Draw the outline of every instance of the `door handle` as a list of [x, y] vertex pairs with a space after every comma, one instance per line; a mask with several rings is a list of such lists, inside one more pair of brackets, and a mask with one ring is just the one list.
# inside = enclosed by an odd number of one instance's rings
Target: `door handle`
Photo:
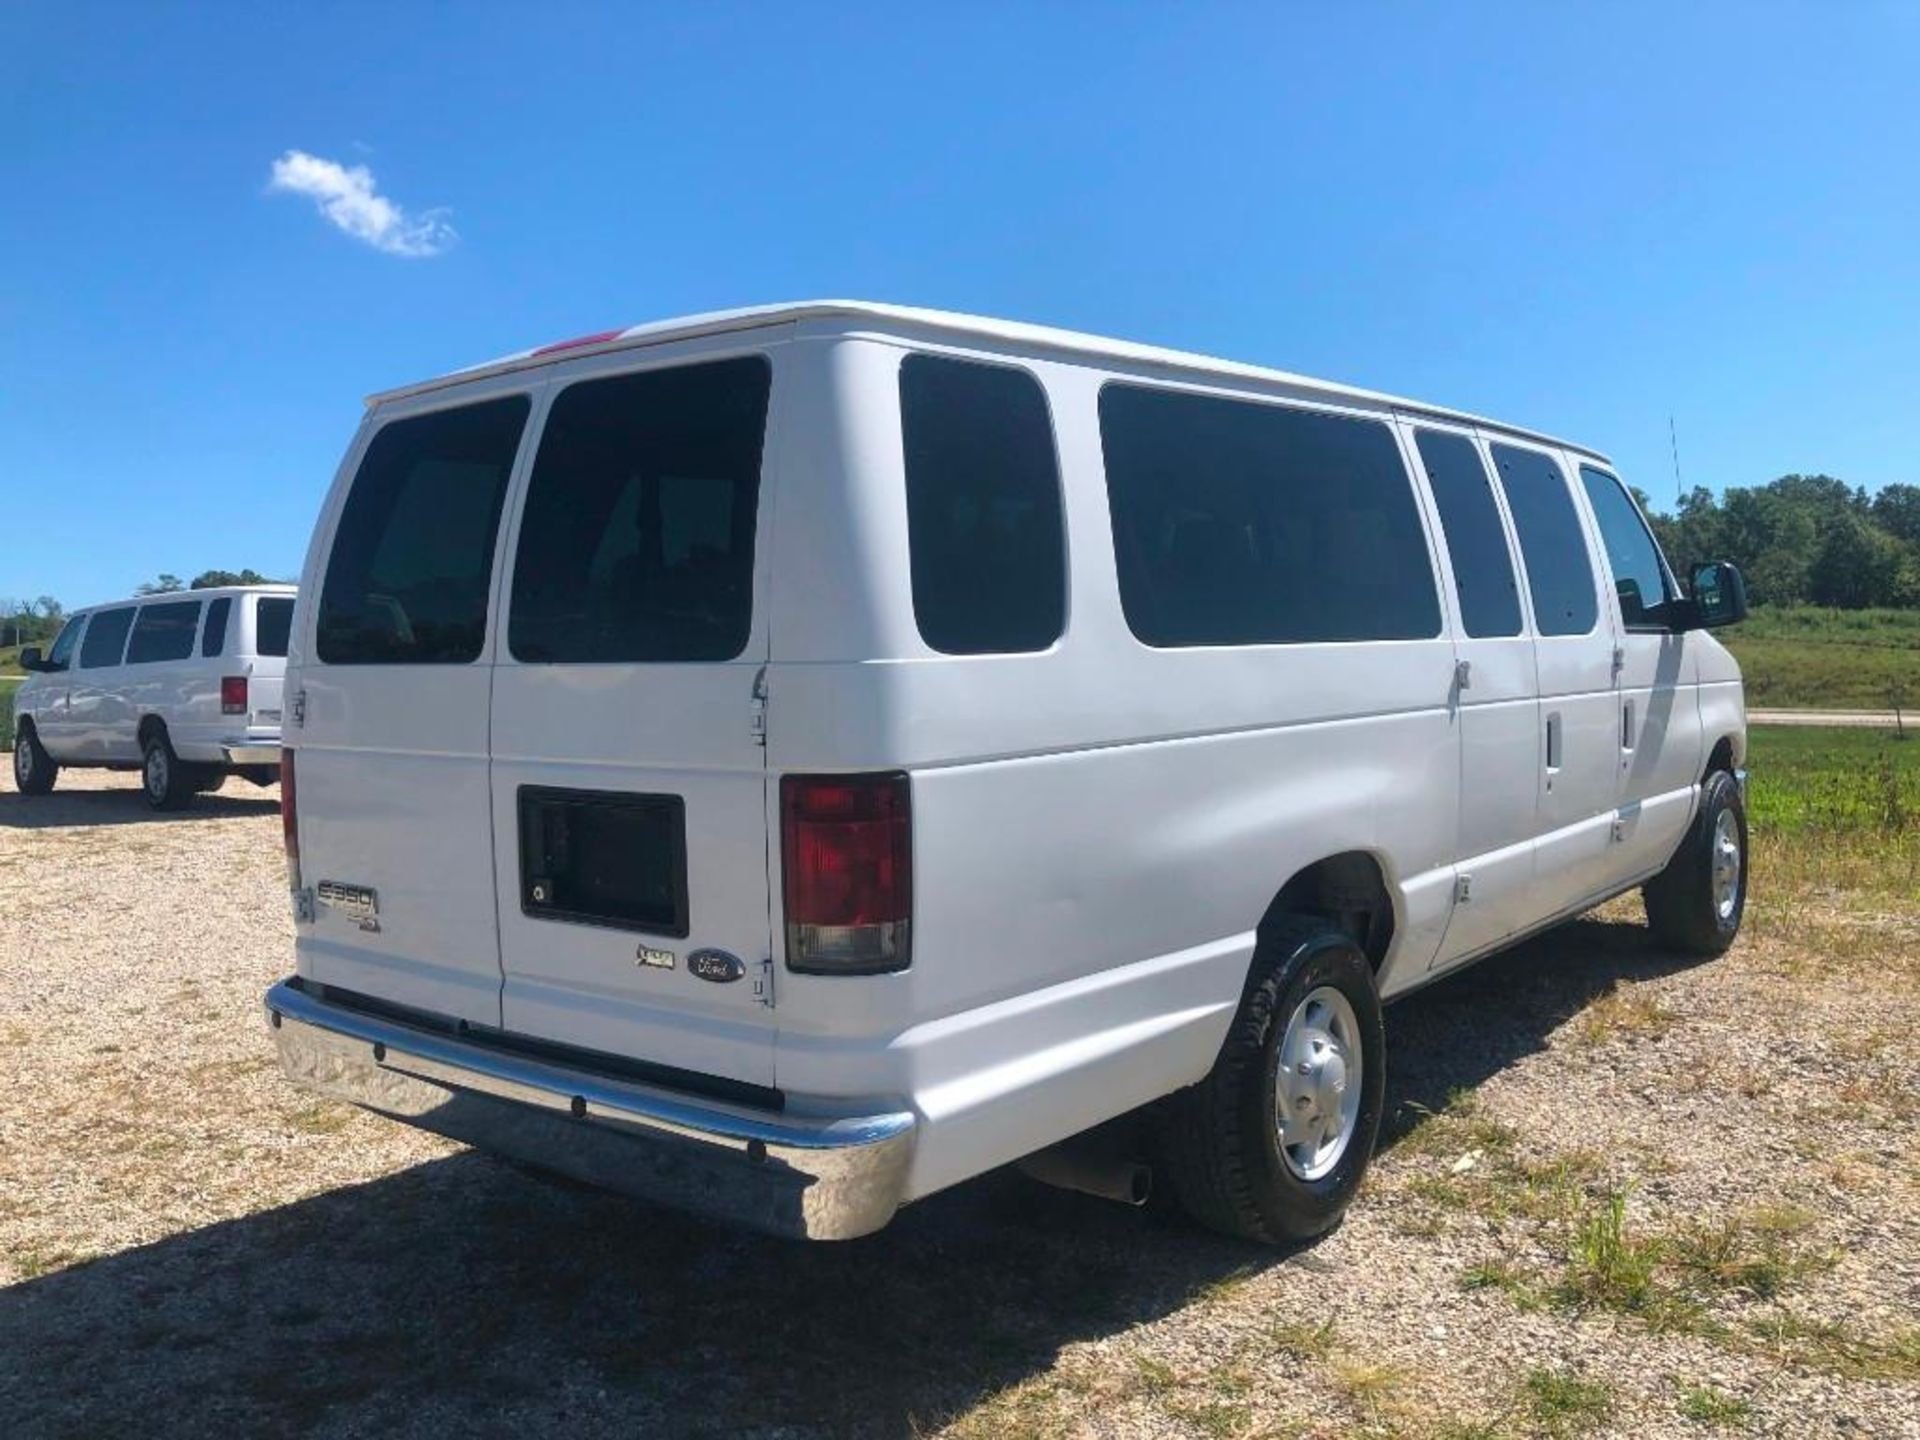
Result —
[[1634, 749], [1634, 700], [1628, 699], [1623, 702], [1621, 716], [1621, 749], [1630, 752]]
[[1545, 738], [1546, 760], [1549, 788], [1551, 784], [1551, 778], [1561, 768], [1562, 756], [1562, 727], [1561, 716], [1557, 712], [1547, 717]]

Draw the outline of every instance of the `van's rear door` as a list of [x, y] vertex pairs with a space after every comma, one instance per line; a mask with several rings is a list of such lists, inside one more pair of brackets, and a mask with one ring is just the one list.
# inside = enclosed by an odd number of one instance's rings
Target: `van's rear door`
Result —
[[332, 502], [308, 561], [298, 643], [289, 671], [300, 718], [284, 732], [295, 753], [302, 883], [313, 899], [313, 920], [297, 927], [302, 974], [333, 987], [489, 1026], [498, 1025], [500, 983], [488, 777], [490, 661], [495, 645], [489, 614], [506, 500], [536, 398], [523, 379], [433, 393], [371, 416], [349, 461], [353, 479]]
[[514, 527], [492, 707], [492, 819], [503, 974], [502, 1021], [509, 1031], [702, 1076], [767, 1087], [773, 1083], [774, 1018], [763, 971], [770, 949], [764, 750], [755, 729], [755, 686], [768, 649], [763, 560], [772, 484], [762, 484], [775, 367], [771, 351], [730, 338], [576, 360], [553, 371], [549, 410]]
[[283, 724], [283, 677], [295, 600], [293, 596], [260, 595], [250, 598], [253, 609], [253, 640], [250, 653], [247, 725], [255, 727], [275, 727]]

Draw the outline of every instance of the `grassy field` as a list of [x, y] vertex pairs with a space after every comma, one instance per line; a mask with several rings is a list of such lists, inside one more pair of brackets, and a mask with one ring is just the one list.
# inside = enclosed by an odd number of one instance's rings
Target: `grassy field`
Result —
[[1742, 665], [1749, 705], [1758, 708], [1888, 709], [1895, 693], [1903, 692], [1902, 706], [1920, 706], [1920, 611], [1882, 610], [1838, 611], [1806, 607], [1779, 609], [1761, 607], [1743, 623], [1719, 634]]
[[24, 676], [0, 674], [0, 751], [11, 750], [13, 743], [13, 696]]

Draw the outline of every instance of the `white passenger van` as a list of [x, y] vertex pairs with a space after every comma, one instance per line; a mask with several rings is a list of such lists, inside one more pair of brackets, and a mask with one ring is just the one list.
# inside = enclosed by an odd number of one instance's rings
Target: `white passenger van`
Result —
[[291, 650], [283, 793], [299, 972], [265, 997], [284, 1070], [305, 1085], [532, 1165], [785, 1234], [845, 1238], [880, 1228], [900, 1205], [1012, 1161], [1079, 1188], [1139, 1199], [1153, 1176], [1205, 1224], [1262, 1242], [1296, 1242], [1334, 1224], [1368, 1164], [1383, 1100], [1382, 1002], [1636, 886], [1664, 943], [1709, 954], [1731, 943], [1746, 896], [1740, 672], [1703, 627], [1738, 619], [1745, 595], [1731, 566], [1703, 566], [1682, 589], [1604, 456], [1515, 427], [1297, 376], [1050, 329], [870, 304], [815, 303], [721, 313], [587, 337], [372, 398], [317, 525]]
[[263, 787], [277, 782], [281, 732], [282, 683], [296, 594], [293, 586], [267, 585], [172, 592], [87, 608], [70, 617], [45, 655], [35, 646], [21, 652], [21, 667], [31, 673], [16, 694], [15, 780], [22, 794], [39, 795], [51, 791], [63, 766], [139, 770], [146, 799], [155, 809], [177, 809], [236, 773]]

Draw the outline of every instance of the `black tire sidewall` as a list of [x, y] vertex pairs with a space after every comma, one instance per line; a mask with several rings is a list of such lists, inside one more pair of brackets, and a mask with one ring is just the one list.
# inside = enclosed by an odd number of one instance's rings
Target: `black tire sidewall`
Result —
[[[1303, 944], [1276, 966], [1267, 982], [1273, 997], [1256, 1067], [1250, 1067], [1239, 1123], [1248, 1128], [1246, 1153], [1259, 1158], [1255, 1200], [1269, 1228], [1290, 1238], [1305, 1240], [1336, 1225], [1357, 1191], [1372, 1154], [1382, 1115], [1385, 1091], [1385, 1040], [1383, 1016], [1371, 964], [1350, 938], [1332, 930]], [[1362, 1101], [1354, 1132], [1338, 1164], [1326, 1175], [1310, 1182], [1294, 1174], [1285, 1159], [1276, 1122], [1277, 1053], [1292, 1015], [1308, 994], [1324, 985], [1337, 989], [1353, 1008], [1362, 1035]]]
[[[1701, 873], [1700, 897], [1705, 923], [1724, 943], [1730, 944], [1737, 935], [1743, 920], [1750, 879], [1750, 851], [1747, 820], [1738, 782], [1724, 771], [1717, 771], [1708, 779], [1702, 799], [1702, 810], [1698, 846]], [[1730, 810], [1735, 818], [1739, 849], [1740, 865], [1738, 888], [1731, 917], [1722, 921], [1713, 891], [1713, 867], [1715, 835], [1719, 814]]]
[[[169, 738], [162, 732], [153, 736], [142, 749], [141, 788], [148, 805], [157, 810], [177, 808], [191, 791], [190, 777], [183, 773], [182, 764], [171, 746]], [[149, 782], [149, 758], [156, 749], [164, 755], [166, 762], [167, 789], [157, 796]]]

